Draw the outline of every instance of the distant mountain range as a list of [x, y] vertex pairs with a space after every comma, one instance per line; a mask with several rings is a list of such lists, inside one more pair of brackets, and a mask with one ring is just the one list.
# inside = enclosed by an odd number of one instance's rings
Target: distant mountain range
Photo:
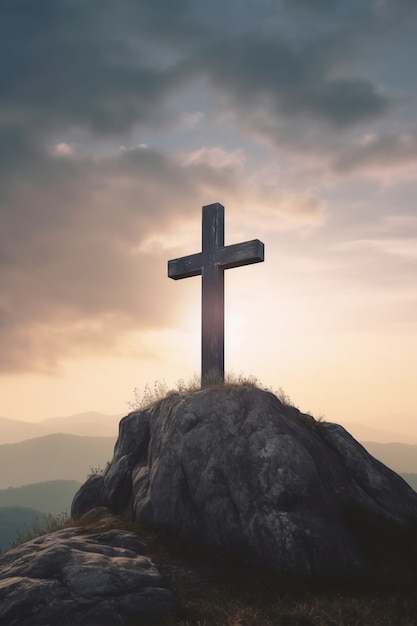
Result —
[[95, 412], [84, 413], [61, 417], [50, 418], [39, 422], [32, 422], [16, 420], [11, 420], [6, 418], [0, 417], [0, 444], [15, 443], [51, 434], [56, 434], [61, 433], [82, 436], [105, 437], [114, 437], [116, 440], [118, 433], [118, 427], [122, 414], [118, 415], [107, 415]]
[[59, 516], [69, 515], [73, 498], [81, 483], [76, 481], [64, 481], [56, 480], [0, 490], [0, 550], [5, 550], [20, 536], [27, 534], [34, 526], [38, 529], [47, 528], [48, 515]]
[[[0, 417], [0, 444], [7, 443], [14, 443], [41, 436], [60, 433], [84, 436], [97, 436], [108, 437], [113, 436], [117, 439], [119, 422], [129, 411], [115, 415], [104, 414], [97, 412], [86, 412], [67, 416], [55, 417], [35, 422], [15, 420]], [[357, 422], [349, 422], [345, 421], [341, 424], [356, 440], [383, 443], [401, 442], [411, 444], [417, 444], [417, 430], [415, 437], [411, 438], [403, 432], [394, 430], [387, 430], [383, 427], [378, 428]]]
[[[118, 426], [122, 415], [107, 415], [96, 412], [87, 412], [68, 416], [53, 418], [34, 423], [0, 418], [0, 488], [23, 485], [38, 482], [57, 480], [74, 480], [83, 482], [92, 468], [103, 466], [112, 458], [114, 445], [118, 435]], [[390, 432], [353, 423], [344, 426], [374, 456], [398, 473], [417, 474], [417, 443], [397, 443], [394, 439], [405, 436], [394, 431]]]
[[[16, 539], [17, 534], [33, 524], [42, 524], [43, 515], [48, 514], [56, 515], [69, 510], [76, 491], [90, 473], [103, 469], [111, 459], [118, 432], [119, 416], [111, 416], [98, 413], [86, 413], [66, 417], [49, 419], [39, 423], [21, 422], [0, 418], [0, 443], [6, 439], [10, 442], [0, 444], [0, 551]], [[403, 443], [363, 441], [362, 445], [375, 457], [399, 474], [417, 491], [417, 446]], [[90, 433], [107, 433], [108, 436], [91, 436]], [[50, 429], [55, 434], [43, 434]]]
[[17, 443], [0, 445], [0, 488], [14, 487], [52, 480], [73, 480], [84, 482], [88, 474], [97, 468], [104, 468], [106, 464], [112, 458], [115, 441], [115, 437], [84, 437], [66, 434], [53, 434]]
[[387, 430], [383, 427], [379, 428], [356, 422], [350, 422], [344, 421], [342, 425], [356, 440], [361, 442], [366, 441], [381, 443], [390, 443], [395, 442], [413, 444], [417, 444], [417, 429], [414, 437], [404, 433], [408, 432], [407, 431], [405, 426], [403, 432], [400, 430]]
[[42, 513], [27, 507], [12, 506], [0, 508], [0, 551], [7, 550], [12, 542], [16, 541], [20, 533], [23, 533], [36, 523], [38, 526], [42, 519]]
[[417, 473], [401, 473], [402, 478], [417, 492]]
[[11, 487], [0, 490], [0, 510], [5, 507], [28, 507], [37, 511], [42, 514], [52, 514], [54, 515], [69, 512], [74, 495], [81, 485], [81, 482], [70, 480], [53, 480], [16, 487]]
[[417, 473], [417, 444], [412, 445], [403, 443], [380, 443], [369, 441], [361, 442], [370, 454], [398, 473]]

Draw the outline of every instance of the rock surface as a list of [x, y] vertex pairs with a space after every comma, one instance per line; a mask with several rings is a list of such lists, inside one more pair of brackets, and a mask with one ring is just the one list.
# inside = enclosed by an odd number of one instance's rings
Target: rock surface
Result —
[[143, 554], [144, 546], [133, 533], [120, 530], [114, 530], [89, 534], [79, 528], [75, 527], [54, 532], [27, 542], [3, 554], [0, 558], [0, 624], [23, 626], [67, 626], [76, 624], [88, 626], [121, 624], [134, 618], [138, 624], [141, 617], [169, 612], [172, 607], [171, 593], [164, 587], [160, 574], [150, 559]]
[[[169, 397], [148, 409], [131, 413], [122, 420], [112, 462], [104, 476], [92, 478], [81, 487], [73, 502], [72, 514], [76, 515], [96, 506], [109, 506], [114, 512], [130, 514], [139, 521], [171, 528], [182, 536], [242, 554], [260, 564], [270, 566], [279, 572], [304, 575], [356, 575], [370, 568], [369, 557], [357, 532], [357, 519], [363, 517], [377, 528], [380, 520], [393, 522], [400, 529], [417, 521], [417, 494], [396, 474], [374, 458], [340, 426], [330, 423], [321, 423], [280, 402], [273, 394], [251, 387], [211, 389]], [[376, 549], [383, 556], [385, 547], [382, 540]]]

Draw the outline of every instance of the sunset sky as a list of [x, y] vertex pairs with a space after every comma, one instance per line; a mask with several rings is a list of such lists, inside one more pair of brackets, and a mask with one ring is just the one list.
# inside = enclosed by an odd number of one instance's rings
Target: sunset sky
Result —
[[201, 206], [218, 201], [226, 207], [226, 245], [259, 237], [265, 244], [265, 263], [226, 271], [226, 371], [253, 376], [274, 389], [282, 387], [300, 409], [339, 423], [359, 422], [417, 438], [417, 80], [417, 1], [411, 0], [181, 0], [3, 0], [0, 15], [0, 65], [0, 415], [11, 419], [36, 420], [90, 410], [126, 414], [135, 388], [163, 380], [169, 385], [200, 372], [200, 276], [175, 282], [167, 278], [167, 260], [201, 251]]

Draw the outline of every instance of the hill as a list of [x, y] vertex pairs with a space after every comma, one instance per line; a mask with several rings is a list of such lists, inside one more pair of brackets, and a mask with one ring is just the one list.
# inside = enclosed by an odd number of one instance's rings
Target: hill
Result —
[[402, 473], [401, 476], [416, 492], [417, 490], [417, 473]]
[[[12, 420], [0, 417], [0, 449], [2, 444], [23, 442], [28, 439], [43, 437], [52, 434], [68, 434], [83, 437], [113, 437], [115, 442], [118, 435], [119, 423], [122, 415], [108, 415], [96, 412], [86, 412], [78, 414], [51, 418], [34, 423], [25, 421]], [[344, 424], [345, 428], [374, 456], [398, 473], [417, 473], [417, 445], [414, 441], [410, 444], [400, 442], [404, 439], [404, 433], [368, 427], [358, 423], [352, 422]], [[45, 480], [50, 480], [52, 476], [48, 476]]]
[[382, 443], [389, 443], [396, 442], [412, 444], [417, 444], [417, 433], [411, 438], [406, 424], [405, 423], [401, 429], [401, 421], [399, 425], [394, 418], [391, 422], [396, 425], [398, 429], [391, 429], [379, 428], [374, 426], [370, 426], [365, 423], [343, 420], [340, 423], [355, 439], [361, 442], [367, 441]]
[[23, 421], [13, 420], [1, 417], [0, 418], [0, 444], [13, 443], [41, 436], [48, 434], [48, 432], [42, 428], [40, 424]]
[[113, 437], [83, 437], [65, 434], [54, 434], [17, 443], [0, 445], [0, 489], [54, 480], [68, 480], [83, 481], [93, 468], [104, 467], [112, 457], [115, 440]]
[[28, 507], [36, 510], [42, 513], [57, 514], [70, 510], [72, 499], [82, 483], [72, 480], [55, 480], [39, 483], [26, 485], [19, 487], [10, 487], [7, 489], [0, 490], [0, 508], [7, 507]]
[[369, 441], [361, 443], [367, 449], [370, 454], [398, 473], [417, 473], [417, 444], [393, 443], [380, 443]]
[[19, 532], [29, 527], [42, 517], [42, 513], [31, 508], [23, 507], [14, 506], [10, 507], [4, 507], [0, 508], [0, 551], [6, 550], [10, 545], [10, 543], [16, 540]]
[[32, 422], [7, 419], [0, 416], [0, 444], [13, 443], [17, 443], [26, 440], [44, 436], [50, 434], [71, 434], [80, 436], [109, 437], [117, 437], [119, 422], [122, 416], [120, 415], [107, 415], [95, 412], [84, 413], [61, 417], [50, 418], [39, 422]]
[[125, 415], [120, 414], [116, 415], [108, 415], [96, 412], [86, 412], [84, 413], [67, 416], [50, 418], [39, 422], [39, 426], [44, 429], [49, 433], [64, 433], [82, 436], [88, 436], [117, 437], [120, 419]]

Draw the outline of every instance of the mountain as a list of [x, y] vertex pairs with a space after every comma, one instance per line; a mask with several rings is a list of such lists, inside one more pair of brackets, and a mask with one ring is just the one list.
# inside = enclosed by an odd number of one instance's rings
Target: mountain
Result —
[[401, 475], [404, 480], [416, 491], [417, 491], [417, 473], [402, 473]]
[[23, 534], [34, 527], [40, 529], [47, 526], [47, 520], [44, 516], [52, 515], [69, 514], [73, 498], [82, 483], [75, 481], [68, 481], [56, 480], [0, 490], [0, 551], [5, 550], [18, 538], [19, 534]]
[[413, 473], [417, 472], [417, 444], [412, 445], [403, 443], [381, 443], [370, 441], [366, 441], [361, 443], [373, 456], [398, 473]]
[[24, 421], [12, 420], [6, 418], [0, 417], [0, 443], [13, 443], [48, 434], [41, 426], [39, 423], [33, 423]]
[[[122, 415], [107, 415], [96, 412], [87, 412], [66, 416], [50, 418], [36, 423], [0, 418], [0, 452], [3, 444], [12, 444], [45, 437], [52, 434], [63, 434], [81, 437], [100, 438], [112, 438], [113, 443], [117, 440], [119, 424]], [[417, 443], [392, 443], [405, 438], [404, 434], [397, 432], [369, 427], [353, 422], [344, 424], [345, 428], [373, 455], [395, 471], [401, 473], [417, 473]], [[3, 470], [3, 474], [0, 478], [0, 488], [7, 486], [18, 485], [46, 480], [62, 479], [83, 480], [85, 476], [71, 474], [63, 476], [48, 472], [44, 474], [42, 478], [33, 479], [29, 474], [25, 474], [27, 480], [10, 481], [4, 478], [4, 474], [14, 478], [14, 470], [6, 467], [4, 463], [0, 460], [0, 466]], [[104, 461], [96, 462], [93, 457], [90, 462], [87, 458], [83, 467], [88, 472], [90, 466], [102, 465], [111, 459], [112, 451]]]
[[44, 436], [50, 434], [56, 434], [61, 433], [82, 436], [107, 437], [112, 437], [117, 438], [118, 430], [118, 426], [122, 415], [107, 415], [96, 412], [87, 412], [63, 417], [56, 417], [37, 422], [32, 422], [16, 420], [11, 420], [6, 418], [0, 417], [0, 444], [13, 443]]
[[85, 436], [99, 436], [106, 437], [110, 436], [117, 438], [119, 423], [124, 414], [108, 415], [96, 412], [88, 412], [67, 416], [50, 418], [39, 422], [40, 427], [46, 430], [50, 433], [64, 433]]
[[0, 445], [0, 489], [54, 480], [72, 480], [81, 481], [96, 468], [104, 468], [106, 463], [112, 459], [115, 437], [83, 437], [65, 434], [53, 434], [17, 443]]
[[[354, 438], [361, 442], [365, 441], [369, 441], [381, 443], [386, 443], [399, 442], [413, 444], [417, 444], [417, 434], [413, 438], [407, 433], [407, 429], [405, 426], [403, 431], [399, 430], [387, 430], [383, 428], [378, 428], [357, 422], [351, 422], [342, 420], [340, 423]], [[395, 425], [395, 420], [393, 422]]]
[[42, 513], [33, 509], [24, 507], [13, 506], [9, 507], [0, 508], [0, 551], [3, 551], [9, 548], [11, 542], [15, 541], [17, 539], [19, 532], [21, 532], [28, 528], [42, 518]]
[[58, 514], [70, 510], [72, 499], [82, 483], [72, 480], [55, 480], [39, 483], [26, 485], [19, 487], [10, 487], [7, 489], [0, 490], [0, 508], [5, 507], [29, 507], [38, 511], [43, 514]]

